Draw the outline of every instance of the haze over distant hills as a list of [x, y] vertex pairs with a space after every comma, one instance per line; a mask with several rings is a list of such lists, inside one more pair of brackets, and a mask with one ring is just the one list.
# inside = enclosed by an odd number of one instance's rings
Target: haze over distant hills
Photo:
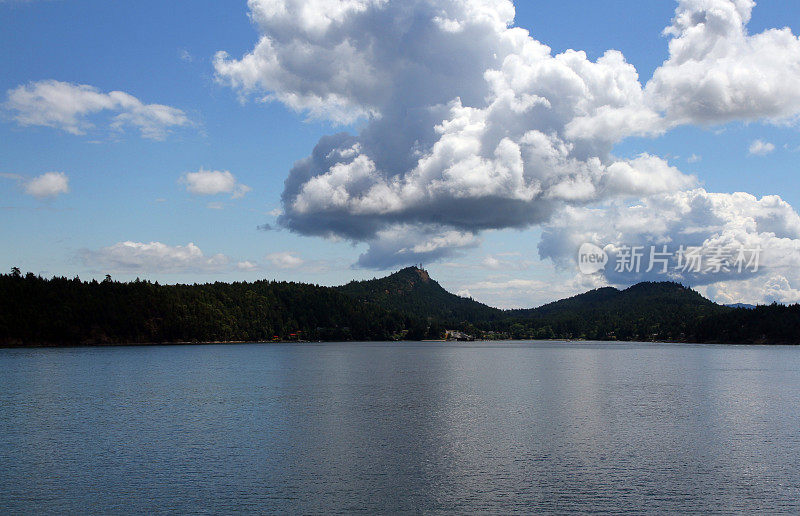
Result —
[[564, 339], [744, 343], [798, 343], [800, 339], [800, 306], [725, 307], [712, 302], [690, 289], [672, 282], [641, 283], [623, 290], [605, 287], [536, 308], [520, 310], [501, 310], [448, 292], [424, 270], [411, 266], [388, 276], [334, 287], [327, 287], [291, 282], [218, 283], [199, 285], [161, 285], [143, 281], [127, 283], [59, 278], [48, 279], [14, 273], [0, 276], [0, 346], [45, 345], [85, 345], [192, 342], [277, 341], [406, 340], [441, 339], [449, 329], [479, 339]]

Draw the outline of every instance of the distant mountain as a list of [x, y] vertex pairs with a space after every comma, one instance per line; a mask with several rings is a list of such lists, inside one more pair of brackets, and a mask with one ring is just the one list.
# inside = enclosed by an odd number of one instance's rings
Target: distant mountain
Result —
[[504, 317], [504, 312], [473, 300], [460, 297], [449, 292], [429, 276], [428, 272], [416, 267], [408, 267], [386, 277], [362, 281], [354, 281], [336, 288], [337, 291], [360, 303], [381, 307], [385, 310], [394, 311], [410, 317], [438, 320], [442, 325], [460, 326], [465, 323], [474, 324], [496, 321]]
[[706, 317], [731, 310], [714, 303], [688, 288], [674, 282], [643, 282], [623, 290], [610, 287], [595, 290], [533, 309], [508, 311], [508, 315], [512, 320], [512, 334], [517, 337], [526, 334], [536, 338], [560, 337], [605, 340], [673, 340], [682, 341], [690, 339], [698, 322]]
[[658, 303], [668, 306], [675, 307], [689, 306], [696, 307], [718, 306], [693, 290], [673, 282], [643, 282], [621, 290], [611, 287], [606, 287], [594, 290], [569, 298], [551, 303], [532, 310], [538, 314], [548, 314], [566, 310], [585, 309], [614, 308], [620, 310], [636, 310], [647, 304]]
[[730, 304], [724, 305], [731, 308], [736, 308], [749, 309], [751, 310], [757, 308], [757, 305], [748, 304], [744, 303], [737, 303], [733, 304]]
[[409, 319], [426, 320], [435, 325], [436, 334], [442, 327], [462, 329], [474, 332], [488, 332], [513, 338], [562, 338], [608, 340], [691, 340], [696, 327], [703, 318], [732, 310], [712, 302], [693, 290], [674, 282], [644, 282], [622, 290], [611, 287], [602, 288], [532, 309], [512, 310], [499, 310], [469, 299], [458, 297], [446, 291], [422, 269], [411, 266], [386, 277], [365, 281], [355, 281], [336, 289], [348, 297], [366, 305], [400, 313]]

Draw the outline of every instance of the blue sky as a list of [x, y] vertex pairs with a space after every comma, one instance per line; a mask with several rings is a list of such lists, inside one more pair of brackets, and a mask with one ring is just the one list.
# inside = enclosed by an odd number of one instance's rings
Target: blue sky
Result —
[[[43, 274], [102, 278], [108, 272], [118, 279], [147, 278], [169, 283], [269, 279], [293, 279], [331, 285], [381, 275], [405, 265], [399, 261], [371, 268], [356, 265], [375, 237], [354, 238], [348, 231], [322, 238], [299, 228], [303, 218], [283, 224], [276, 220], [285, 181], [295, 162], [307, 157], [323, 136], [344, 131], [357, 134], [368, 126], [365, 117], [353, 122], [309, 115], [307, 105], [295, 111], [284, 101], [260, 102], [258, 97], [272, 93], [263, 85], [255, 92], [233, 86], [212, 60], [216, 52], [225, 50], [234, 61], [249, 53], [268, 30], [250, 21], [247, 3], [198, 0], [192, 2], [35, 0], [0, 2], [0, 93], [5, 101], [0, 117], [0, 176], [0, 263]], [[611, 153], [619, 159], [632, 160], [644, 152], [661, 158], [709, 192], [748, 192], [758, 197], [775, 194], [794, 207], [800, 206], [797, 163], [799, 144], [795, 113], [789, 106], [779, 118], [750, 116], [738, 120], [682, 123], [659, 134], [631, 134], [614, 142]], [[604, 282], [575, 281], [573, 269], [555, 266], [558, 257], [540, 255], [542, 224], [537, 220], [494, 230], [474, 229], [478, 241], [420, 258], [445, 287], [498, 306], [533, 306]], [[517, 2], [515, 25], [530, 30], [531, 37], [551, 47], [555, 55], [569, 49], [583, 50], [593, 63], [608, 49], [620, 50], [645, 84], [670, 55], [662, 30], [671, 24], [677, 4], [671, 1], [647, 2], [624, 0], [583, 2]], [[89, 86], [101, 94], [121, 90], [146, 105], [163, 105], [181, 111], [187, 122], [167, 126], [157, 139], [145, 137], [134, 123], [112, 128], [115, 110], [97, 111], [82, 118], [82, 134], [73, 134], [60, 126], [23, 123], [11, 102], [13, 90], [46, 81]], [[162, 243], [168, 250], [193, 242], [206, 258], [224, 254], [226, 265], [179, 265], [147, 256], [124, 263], [109, 258], [108, 249], [121, 242]], [[789, 27], [794, 35], [800, 32], [800, 5], [774, 0], [760, 0], [746, 29], [752, 35], [771, 28]], [[252, 189], [238, 199], [229, 191], [207, 195], [193, 193], [184, 175], [202, 170], [231, 172], [237, 184]], [[724, 288], [717, 285], [707, 292], [726, 300], [766, 300], [762, 284]], [[57, 189], [33, 195], [30, 181], [51, 171], [68, 176], [68, 192]], [[761, 156], [748, 152], [755, 140], [775, 147]], [[786, 275], [789, 292], [800, 286]], [[277, 230], [259, 231], [257, 226], [267, 223]]]

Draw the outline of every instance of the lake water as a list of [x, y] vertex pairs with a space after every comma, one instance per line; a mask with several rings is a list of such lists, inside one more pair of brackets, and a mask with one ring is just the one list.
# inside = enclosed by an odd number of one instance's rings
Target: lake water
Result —
[[189, 346], [0, 350], [0, 513], [223, 513], [241, 511], [294, 513], [417, 512], [452, 513], [479, 512], [605, 512], [800, 513], [800, 348], [684, 345], [515, 342], [509, 343], [353, 343], [338, 344]]

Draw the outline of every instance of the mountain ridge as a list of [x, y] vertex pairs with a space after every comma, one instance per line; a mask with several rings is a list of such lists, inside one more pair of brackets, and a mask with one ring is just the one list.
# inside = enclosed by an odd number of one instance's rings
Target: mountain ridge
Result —
[[0, 276], [0, 346], [145, 344], [150, 343], [285, 341], [414, 340], [443, 338], [447, 329], [482, 339], [579, 339], [596, 340], [753, 343], [800, 343], [800, 306], [769, 305], [753, 309], [724, 307], [679, 284], [670, 282], [644, 282], [621, 290], [607, 286], [531, 309], [503, 310], [448, 292], [422, 268], [409, 267], [384, 277], [329, 287], [293, 282], [268, 281], [174, 285], [161, 285], [147, 281], [123, 282], [38, 277], [30, 273], [24, 276], [17, 270]]
[[[396, 311], [405, 317], [428, 320], [436, 331], [443, 325], [476, 334], [525, 339], [569, 338], [603, 340], [688, 340], [700, 319], [725, 312], [730, 309], [712, 302], [693, 290], [675, 282], [644, 282], [622, 289], [604, 287], [530, 309], [502, 310], [447, 292], [420, 267], [407, 267], [386, 277], [351, 282], [336, 289], [361, 304]], [[427, 336], [433, 336], [429, 329]]]

